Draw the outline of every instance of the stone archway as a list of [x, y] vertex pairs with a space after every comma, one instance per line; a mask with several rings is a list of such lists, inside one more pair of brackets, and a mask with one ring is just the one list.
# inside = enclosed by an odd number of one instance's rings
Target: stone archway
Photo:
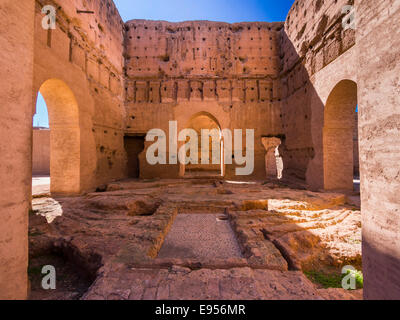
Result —
[[51, 182], [50, 189], [52, 194], [75, 194], [80, 192], [80, 136], [79, 111], [77, 102], [73, 93], [66, 83], [58, 79], [49, 79], [42, 84], [39, 90], [43, 97], [46, 103], [48, 111], [50, 132], [50, 172]]
[[[209, 176], [217, 175], [224, 176], [223, 149], [223, 140], [221, 132], [221, 127], [218, 121], [214, 116], [207, 112], [200, 112], [193, 115], [189, 120], [184, 128], [196, 130], [198, 138], [198, 164], [194, 164], [190, 163], [186, 165], [181, 164], [181, 174], [188, 176], [206, 175]], [[216, 133], [215, 137], [209, 135], [208, 142], [208, 149], [209, 151], [208, 156], [210, 164], [202, 164], [202, 130], [209, 130]], [[212, 163], [213, 155], [213, 143], [218, 143], [220, 150], [218, 158], [218, 163]], [[215, 141], [212, 141], [214, 137]]]
[[272, 179], [281, 179], [283, 171], [283, 164], [282, 157], [280, 156], [278, 148], [282, 143], [281, 139], [274, 137], [262, 137], [262, 143], [266, 151], [265, 160], [266, 174], [267, 178]]
[[324, 183], [324, 188], [328, 190], [353, 190], [354, 164], [354, 153], [354, 149], [355, 113], [357, 105], [357, 85], [354, 81], [348, 80], [343, 80], [338, 83], [331, 92], [327, 100], [324, 112], [323, 145]]

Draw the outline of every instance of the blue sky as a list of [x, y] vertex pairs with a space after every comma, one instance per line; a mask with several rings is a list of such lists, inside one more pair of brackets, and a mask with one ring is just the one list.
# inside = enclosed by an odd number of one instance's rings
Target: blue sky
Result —
[[36, 107], [36, 114], [33, 119], [33, 125], [36, 127], [49, 127], [49, 123], [46, 105], [44, 100], [41, 94], [39, 92]]
[[199, 1], [187, 0], [114, 0], [124, 21], [135, 19], [168, 20], [166, 21], [176, 22], [188, 20], [205, 20], [229, 22], [262, 21], [272, 22], [277, 21], [284, 21], [290, 8], [295, 0], [203, 0]]
[[[114, 0], [123, 20], [125, 21], [133, 19], [165, 20], [175, 22], [190, 20], [204, 20], [229, 22], [268, 21], [266, 22], [284, 21], [294, 0], [204, 0], [200, 1], [186, 0]], [[46, 105], [43, 98], [39, 93], [37, 104], [37, 113], [34, 118], [33, 122], [34, 126], [49, 127]]]

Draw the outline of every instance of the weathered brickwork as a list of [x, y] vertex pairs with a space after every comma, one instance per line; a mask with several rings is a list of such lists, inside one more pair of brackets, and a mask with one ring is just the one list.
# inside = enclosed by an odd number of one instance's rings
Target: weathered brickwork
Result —
[[[50, 123], [50, 165], [52, 193], [66, 195], [106, 189], [105, 184], [128, 177], [131, 171], [143, 178], [176, 178], [184, 176], [186, 168], [176, 164], [151, 166], [146, 162], [145, 153], [150, 144], [143, 139], [149, 129], [158, 128], [168, 132], [168, 121], [178, 121], [178, 131], [189, 126], [199, 131], [202, 126], [224, 129], [255, 129], [255, 167], [251, 176], [236, 176], [233, 164], [220, 169], [225, 179], [266, 180], [273, 170], [265, 165], [273, 160], [272, 149], [264, 145], [267, 140], [279, 141], [274, 146], [279, 161], [277, 170], [287, 179], [313, 190], [328, 189], [353, 191], [352, 177], [360, 166], [363, 225], [363, 262], [366, 298], [399, 298], [399, 291], [399, 168], [399, 102], [400, 3], [394, 0], [296, 0], [284, 23], [253, 22], [232, 24], [204, 21], [173, 23], [162, 21], [134, 20], [123, 22], [112, 0], [4, 0], [0, 8], [0, 42], [0, 64], [6, 75], [1, 80], [0, 93], [4, 107], [2, 111], [4, 126], [0, 129], [2, 158], [0, 165], [0, 177], [7, 182], [0, 193], [0, 298], [27, 298], [27, 216], [31, 194], [32, 152], [32, 118], [38, 91], [42, 94], [47, 104]], [[56, 30], [45, 30], [42, 26], [42, 6], [51, 4], [57, 8]], [[355, 6], [356, 29], [346, 29], [348, 6]], [[127, 163], [135, 163], [139, 167], [129, 171]], [[358, 130], [359, 160], [355, 141]], [[133, 150], [125, 150], [129, 142]]]
[[[281, 94], [279, 77], [279, 43], [283, 23], [244, 23], [232, 24], [202, 21], [171, 23], [163, 21], [132, 20], [126, 23], [125, 55], [127, 123], [127, 132], [143, 134], [153, 128], [160, 128], [168, 132], [168, 120], [177, 120], [180, 127], [184, 128], [195, 113], [206, 111], [217, 119], [223, 129], [255, 129], [255, 143], [256, 163], [253, 178], [265, 177], [265, 151], [261, 143], [262, 136], [282, 134], [280, 114], [281, 104]], [[161, 175], [165, 177], [178, 177], [178, 170], [165, 170], [165, 167], [149, 168], [143, 163], [141, 173], [141, 177], [148, 178]], [[225, 176], [235, 178], [234, 172], [228, 168]]]
[[356, 1], [357, 10], [359, 14], [357, 34], [359, 102], [360, 107], [359, 124], [361, 184], [361, 194], [363, 221], [363, 262], [365, 278], [365, 299], [400, 299], [399, 265], [400, 261], [400, 214], [399, 210], [400, 170], [399, 166], [400, 156], [400, 97], [399, 92], [400, 84], [399, 77], [400, 67], [399, 63], [400, 53], [400, 1], [367, 1]]
[[[69, 174], [71, 180], [77, 180], [73, 189], [54, 186], [53, 190], [78, 192], [92, 189], [108, 180], [124, 177], [126, 157], [123, 144], [124, 128], [124, 94], [123, 87], [124, 79], [123, 72], [124, 60], [123, 55], [124, 25], [115, 6], [112, 1], [88, 1], [78, 0], [61, 2], [36, 0], [35, 17], [34, 96], [40, 90], [46, 101], [48, 109], [53, 145], [65, 135], [62, 122], [76, 127], [76, 133], [70, 131], [67, 135], [77, 135], [76, 142], [64, 142], [65, 149], [70, 149], [68, 146], [77, 146], [77, 150], [71, 154], [68, 150], [63, 154], [58, 154], [53, 157], [53, 171], [58, 170], [54, 166], [65, 168], [71, 156], [76, 156], [75, 172], [80, 171], [76, 179]], [[56, 106], [52, 106], [51, 99], [46, 92], [44, 84], [54, 87], [47, 80], [58, 79], [64, 82], [71, 90], [77, 104], [77, 113], [73, 116], [66, 112], [61, 112]], [[55, 30], [43, 30], [42, 25], [43, 15], [41, 11], [42, 7], [49, 4], [57, 7], [57, 25]], [[56, 136], [58, 131], [62, 137]], [[79, 14], [77, 10], [84, 11]]]
[[[289, 12], [284, 28], [281, 33], [280, 47], [281, 53], [281, 72], [283, 129], [286, 137], [284, 159], [288, 169], [287, 173], [302, 179], [306, 179], [311, 186], [318, 188], [323, 187], [321, 164], [323, 159], [318, 156], [322, 154], [322, 137], [317, 137], [314, 133], [322, 131], [323, 121], [323, 107], [324, 101], [320, 101], [318, 84], [316, 84], [314, 78], [319, 74], [324, 74], [324, 69], [355, 45], [355, 31], [351, 29], [344, 30], [343, 19], [347, 14], [341, 12], [345, 6], [352, 5], [352, 1], [343, 0], [339, 1], [308, 1], [296, 1]], [[322, 85], [332, 88], [337, 83], [329, 84], [336, 78], [331, 75], [332, 79]], [[354, 65], [353, 61], [348, 60], [347, 64]], [[342, 66], [343, 70], [349, 66]]]
[[[2, 100], [1, 111], [3, 124], [0, 128], [0, 150], [3, 155], [0, 162], [0, 175], [4, 182], [1, 186], [0, 197], [0, 299], [26, 299], [28, 284], [27, 270], [28, 264], [28, 215], [30, 195], [31, 173], [31, 149], [30, 140], [32, 135], [31, 130], [32, 119], [24, 116], [30, 112], [33, 69], [33, 21], [34, 3], [28, 0], [2, 2], [0, 12], [0, 30], [7, 30], [7, 33], [1, 33], [0, 40], [0, 64], [2, 72], [2, 82], [0, 88], [0, 96]], [[14, 72], [18, 69], [25, 72]], [[20, 14], [17, 20], [16, 13]]]

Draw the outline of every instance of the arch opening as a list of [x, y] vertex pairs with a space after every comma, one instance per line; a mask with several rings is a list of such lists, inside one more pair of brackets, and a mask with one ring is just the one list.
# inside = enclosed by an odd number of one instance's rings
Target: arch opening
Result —
[[262, 143], [266, 151], [265, 155], [265, 159], [266, 179], [276, 179], [281, 180], [283, 176], [283, 160], [279, 150], [280, 145], [281, 147], [282, 141], [280, 138], [274, 137], [262, 137]]
[[[187, 129], [191, 129], [195, 131], [198, 137], [198, 145], [197, 164], [190, 163], [186, 165], [181, 164], [181, 173], [183, 170], [183, 175], [187, 177], [206, 176], [224, 176], [224, 156], [223, 158], [224, 147], [221, 127], [218, 121], [214, 116], [207, 112], [199, 112], [191, 117], [185, 127]], [[210, 133], [216, 133], [214, 134], [210, 134], [205, 140], [208, 145], [203, 146], [202, 135], [203, 130], [209, 130]], [[207, 155], [203, 152], [208, 153], [209, 164], [201, 163]], [[189, 143], [189, 138], [188, 136], [185, 143]], [[190, 157], [190, 152], [188, 152], [186, 156]], [[216, 144], [219, 146], [219, 153], [217, 149]]]
[[354, 81], [348, 80], [343, 80], [336, 85], [330, 94], [327, 101], [324, 112], [323, 145], [324, 181], [324, 188], [327, 190], [342, 190], [353, 191], [355, 188], [354, 181], [357, 181], [358, 169], [358, 123], [357, 100], [357, 85]]
[[[55, 79], [51, 79], [44, 82], [39, 89], [39, 93], [43, 97], [48, 113], [48, 140], [33, 140], [33, 159], [38, 158], [36, 154], [37, 150], [46, 150], [46, 146], [34, 145], [37, 143], [48, 144], [47, 151], [50, 154], [42, 154], [42, 158], [49, 157], [50, 190], [52, 194], [76, 194], [80, 192], [80, 133], [78, 104], [73, 93], [66, 83], [61, 80]], [[36, 134], [34, 131], [34, 139]]]

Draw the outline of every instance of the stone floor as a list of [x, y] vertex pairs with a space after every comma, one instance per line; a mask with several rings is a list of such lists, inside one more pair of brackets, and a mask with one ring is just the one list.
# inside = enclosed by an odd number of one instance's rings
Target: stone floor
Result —
[[213, 214], [179, 214], [175, 220], [170, 231], [166, 237], [162, 247], [157, 258], [199, 259], [198, 260], [217, 258], [221, 259], [238, 258], [242, 257], [240, 249], [236, 240], [235, 236], [227, 219], [221, 219], [221, 215]]
[[[30, 256], [32, 264], [42, 262], [52, 254], [62, 255], [80, 271], [94, 280], [83, 295], [75, 293], [83, 291], [71, 288], [72, 293], [65, 293], [63, 298], [100, 299], [362, 299], [362, 290], [348, 291], [336, 288], [324, 288], [321, 284], [312, 282], [303, 273], [309, 271], [318, 272], [324, 275], [339, 274], [342, 266], [350, 264], [361, 270], [361, 217], [357, 194], [347, 195], [336, 193], [306, 191], [302, 185], [280, 182], [261, 182], [237, 183], [211, 179], [198, 179], [140, 181], [130, 180], [109, 184], [104, 192], [91, 193], [78, 197], [49, 199], [47, 190], [34, 188], [33, 209], [30, 219]], [[31, 299], [61, 299], [60, 294], [48, 293], [47, 297], [37, 285], [32, 285]]]

